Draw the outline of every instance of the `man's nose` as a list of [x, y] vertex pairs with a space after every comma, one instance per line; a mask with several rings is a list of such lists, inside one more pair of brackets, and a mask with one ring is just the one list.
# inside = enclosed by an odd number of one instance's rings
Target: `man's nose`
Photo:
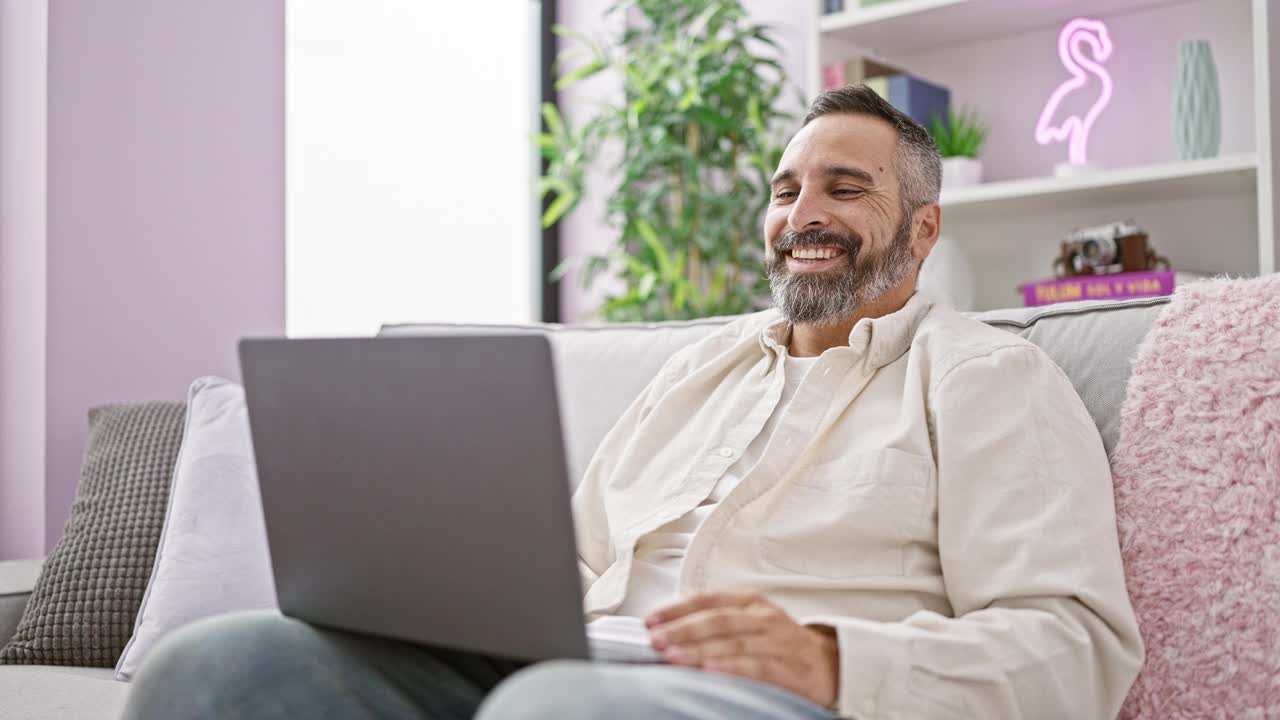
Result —
[[813, 194], [802, 191], [791, 208], [788, 218], [789, 229], [797, 233], [824, 229], [830, 225], [831, 220], [830, 216], [822, 204], [820, 198]]

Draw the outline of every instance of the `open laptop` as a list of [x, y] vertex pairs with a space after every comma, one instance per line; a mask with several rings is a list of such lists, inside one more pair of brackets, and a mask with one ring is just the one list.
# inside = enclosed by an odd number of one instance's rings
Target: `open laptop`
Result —
[[588, 643], [584, 624], [567, 471], [549, 342], [540, 334], [444, 335], [367, 339], [250, 339], [240, 342], [240, 358], [275, 583], [281, 612], [318, 625], [516, 659], [588, 658], [639, 661], [659, 661], [638, 619], [629, 633], [615, 625]]

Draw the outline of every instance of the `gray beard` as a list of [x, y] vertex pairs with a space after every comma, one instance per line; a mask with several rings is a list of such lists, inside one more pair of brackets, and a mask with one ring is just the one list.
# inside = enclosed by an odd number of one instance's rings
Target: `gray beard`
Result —
[[[800, 234], [790, 233], [780, 238], [781, 250], [776, 247], [767, 267], [773, 301], [786, 320], [793, 324], [804, 324], [822, 327], [841, 323], [901, 283], [915, 269], [910, 243], [910, 216], [909, 212], [897, 230], [890, 246], [876, 254], [861, 258], [863, 243], [852, 236], [823, 231]], [[846, 266], [843, 270], [820, 273], [793, 273], [787, 267], [784, 252], [794, 247], [807, 245], [835, 245], [846, 250]]]

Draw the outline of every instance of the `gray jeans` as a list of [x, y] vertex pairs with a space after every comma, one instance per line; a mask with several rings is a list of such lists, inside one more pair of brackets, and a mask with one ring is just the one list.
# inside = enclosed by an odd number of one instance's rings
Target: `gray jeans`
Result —
[[731, 676], [663, 665], [621, 665], [574, 661], [550, 661], [527, 666], [505, 660], [318, 628], [268, 611], [230, 615], [197, 622], [171, 635], [154, 650], [135, 679], [124, 714], [126, 720], [209, 718], [265, 719], [454, 718], [562, 720], [605, 718], [612, 720], [681, 718], [707, 720], [714, 718], [824, 720], [834, 716], [827, 710], [783, 689]]

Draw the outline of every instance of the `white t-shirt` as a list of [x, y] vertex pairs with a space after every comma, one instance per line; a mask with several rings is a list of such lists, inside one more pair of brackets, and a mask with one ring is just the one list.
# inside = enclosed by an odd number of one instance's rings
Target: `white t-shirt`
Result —
[[678, 601], [678, 584], [684, 556], [694, 533], [716, 506], [740, 481], [759, 460], [773, 435], [778, 422], [795, 395], [801, 383], [818, 358], [796, 358], [788, 354], [783, 357], [785, 384], [778, 404], [758, 435], [745, 449], [741, 458], [725, 472], [706, 498], [693, 510], [639, 539], [635, 549], [635, 557], [624, 601], [616, 614], [637, 617], [643, 617], [655, 610]]

